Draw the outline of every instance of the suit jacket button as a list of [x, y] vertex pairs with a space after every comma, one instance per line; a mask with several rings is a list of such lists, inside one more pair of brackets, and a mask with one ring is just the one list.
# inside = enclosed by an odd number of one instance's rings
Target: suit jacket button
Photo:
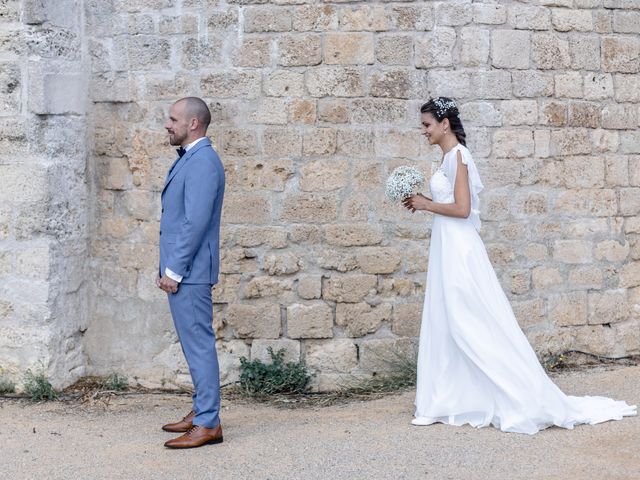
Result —
[[160, 229], [159, 234], [162, 235], [162, 231]]

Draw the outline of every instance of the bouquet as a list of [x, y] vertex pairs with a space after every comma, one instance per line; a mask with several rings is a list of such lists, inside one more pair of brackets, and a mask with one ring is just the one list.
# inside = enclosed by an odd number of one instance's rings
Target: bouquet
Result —
[[393, 171], [386, 182], [385, 196], [392, 201], [402, 201], [414, 194], [415, 190], [423, 185], [425, 180], [424, 175], [414, 167], [406, 166], [400, 166]]

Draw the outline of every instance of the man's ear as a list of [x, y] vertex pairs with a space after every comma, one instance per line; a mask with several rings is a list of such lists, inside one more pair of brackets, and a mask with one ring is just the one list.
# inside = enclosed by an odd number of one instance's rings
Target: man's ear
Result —
[[196, 118], [192, 118], [189, 123], [189, 129], [192, 130], [198, 130], [200, 125], [200, 123], [198, 119]]

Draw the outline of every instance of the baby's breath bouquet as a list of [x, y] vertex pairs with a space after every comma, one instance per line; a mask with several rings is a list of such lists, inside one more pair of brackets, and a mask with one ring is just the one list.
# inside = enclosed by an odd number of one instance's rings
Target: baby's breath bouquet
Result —
[[422, 186], [425, 180], [424, 175], [414, 167], [406, 166], [400, 166], [393, 171], [386, 182], [385, 196], [392, 201], [401, 201], [414, 194], [416, 189]]

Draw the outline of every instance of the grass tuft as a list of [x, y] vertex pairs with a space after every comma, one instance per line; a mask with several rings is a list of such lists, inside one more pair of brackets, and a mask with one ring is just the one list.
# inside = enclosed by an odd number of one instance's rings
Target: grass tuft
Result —
[[53, 400], [58, 399], [58, 393], [53, 388], [51, 384], [46, 377], [43, 371], [35, 374], [30, 370], [27, 370], [25, 374], [24, 389], [26, 395], [29, 396], [32, 401]]
[[102, 382], [102, 387], [107, 390], [116, 391], [123, 391], [127, 389], [129, 385], [128, 380], [126, 376], [120, 375], [117, 373], [113, 373]]
[[245, 357], [240, 358], [241, 366], [240, 385], [243, 391], [250, 396], [263, 396], [277, 394], [297, 394], [306, 392], [311, 377], [308, 373], [304, 362], [284, 362], [285, 349], [281, 349], [275, 354], [270, 346], [268, 352], [272, 361], [269, 365], [259, 360], [248, 361]]

